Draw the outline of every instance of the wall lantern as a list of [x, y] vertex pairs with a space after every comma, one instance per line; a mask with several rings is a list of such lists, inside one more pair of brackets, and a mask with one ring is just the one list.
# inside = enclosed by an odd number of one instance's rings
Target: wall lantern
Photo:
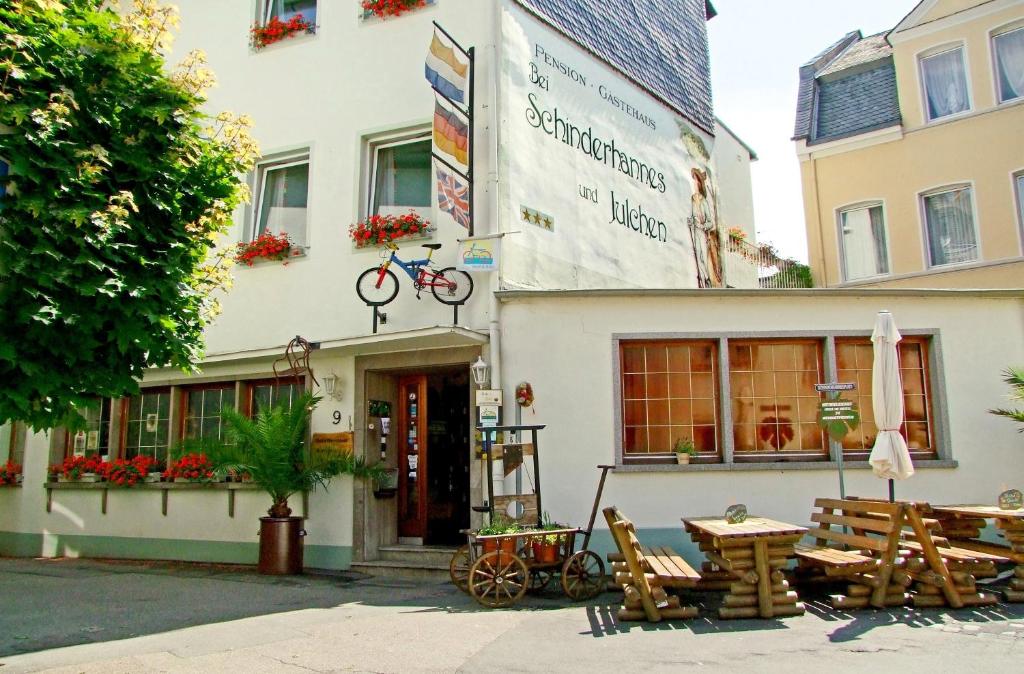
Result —
[[486, 388], [489, 381], [489, 374], [490, 366], [483, 360], [482, 356], [478, 356], [477, 360], [470, 367], [474, 381], [478, 388]]
[[336, 400], [341, 400], [342, 395], [340, 382], [338, 376], [333, 373], [323, 376], [323, 388], [324, 392], [327, 396]]

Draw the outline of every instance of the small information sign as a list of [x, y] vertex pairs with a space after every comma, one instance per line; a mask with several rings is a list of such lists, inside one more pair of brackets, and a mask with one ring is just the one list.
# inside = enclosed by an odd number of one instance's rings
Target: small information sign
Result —
[[836, 392], [854, 390], [856, 389], [856, 383], [845, 383], [833, 382], [831, 383], [825, 383], [815, 384], [816, 391], [820, 393], [825, 392]]
[[478, 406], [483, 405], [502, 405], [502, 391], [499, 389], [480, 389], [476, 391], [476, 403]]
[[354, 434], [351, 432], [340, 432], [338, 433], [314, 433], [312, 437], [311, 448], [312, 453], [326, 458], [330, 458], [350, 454], [354, 451]]
[[478, 408], [480, 425], [486, 427], [498, 426], [499, 421], [500, 405], [480, 405]]
[[459, 254], [457, 268], [464, 271], [473, 272], [486, 272], [495, 271], [497, 268], [501, 242], [500, 238], [480, 238], [476, 239], [467, 239], [460, 241]]
[[1003, 492], [999, 495], [998, 502], [1000, 509], [1005, 510], [1018, 510], [1024, 508], [1024, 494], [1019, 490], [1015, 489], [1011, 489]]
[[835, 400], [823, 401], [820, 404], [822, 422], [841, 421], [846, 421], [855, 419], [857, 417], [853, 414], [854, 406], [854, 402], [849, 400], [839, 399]]

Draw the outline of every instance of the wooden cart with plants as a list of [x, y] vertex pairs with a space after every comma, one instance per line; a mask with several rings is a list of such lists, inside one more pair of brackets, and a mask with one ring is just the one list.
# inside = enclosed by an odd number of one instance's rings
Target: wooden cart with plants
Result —
[[[451, 560], [450, 572], [453, 583], [484, 606], [492, 608], [506, 607], [516, 603], [528, 592], [539, 592], [548, 587], [557, 575], [563, 592], [572, 600], [581, 601], [597, 596], [605, 589], [604, 565], [600, 557], [588, 548], [597, 508], [609, 466], [604, 466], [589, 526], [584, 530], [553, 522], [542, 509], [537, 434], [544, 426], [521, 426], [478, 427], [483, 437], [482, 458], [487, 466], [488, 502], [475, 510], [489, 514], [489, 523], [477, 530], [466, 530], [467, 544], [458, 549]], [[516, 486], [511, 493], [495, 496], [494, 491], [494, 464], [500, 462], [505, 478], [514, 478]], [[532, 441], [495, 442], [498, 434], [522, 438], [528, 432]], [[580, 550], [575, 549], [579, 534], [584, 535]]]

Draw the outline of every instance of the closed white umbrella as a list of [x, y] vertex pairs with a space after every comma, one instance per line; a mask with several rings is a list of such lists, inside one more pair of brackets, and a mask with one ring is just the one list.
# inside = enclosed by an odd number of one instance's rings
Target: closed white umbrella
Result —
[[897, 346], [902, 338], [889, 311], [880, 311], [877, 316], [873, 334], [872, 405], [878, 432], [869, 460], [875, 474], [884, 479], [889, 479], [890, 500], [894, 499], [893, 479], [905, 480], [915, 473], [906, 442], [899, 431], [904, 419], [904, 402]]

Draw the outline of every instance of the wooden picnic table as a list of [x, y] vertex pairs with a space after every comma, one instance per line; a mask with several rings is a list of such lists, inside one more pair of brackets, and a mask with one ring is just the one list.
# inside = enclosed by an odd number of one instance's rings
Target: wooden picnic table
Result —
[[683, 518], [684, 527], [708, 558], [699, 589], [729, 589], [719, 613], [722, 619], [803, 615], [804, 608], [795, 591], [791, 590], [782, 572], [794, 555], [794, 545], [807, 533], [807, 528], [761, 517], [748, 517], [743, 523], [731, 524], [721, 517], [701, 517], [697, 518]]
[[[955, 546], [979, 552], [1001, 555], [1015, 561], [1016, 565], [1009, 589], [1003, 591], [1008, 602], [1024, 602], [1024, 509], [1004, 510], [996, 506], [978, 505], [932, 505], [933, 516], [939, 521], [940, 531]], [[995, 521], [996, 525], [1009, 545], [1004, 546], [979, 540], [982, 530], [990, 519]]]

